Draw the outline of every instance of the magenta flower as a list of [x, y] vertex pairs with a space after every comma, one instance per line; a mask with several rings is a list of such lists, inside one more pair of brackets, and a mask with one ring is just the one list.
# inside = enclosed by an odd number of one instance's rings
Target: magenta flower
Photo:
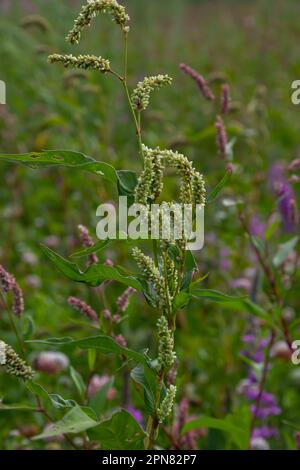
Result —
[[270, 181], [272, 189], [278, 198], [278, 205], [282, 220], [285, 232], [293, 232], [296, 228], [298, 224], [299, 220], [299, 212], [297, 206], [296, 199], [294, 191], [292, 187], [285, 177], [283, 169], [281, 165], [277, 164], [272, 166], [270, 173]]

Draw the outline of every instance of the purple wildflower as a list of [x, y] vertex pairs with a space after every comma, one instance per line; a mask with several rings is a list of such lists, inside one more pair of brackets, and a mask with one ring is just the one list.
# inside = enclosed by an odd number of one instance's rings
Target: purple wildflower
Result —
[[221, 94], [221, 113], [224, 114], [228, 114], [229, 110], [230, 100], [230, 89], [228, 84], [224, 84], [222, 85]]
[[127, 346], [127, 342], [123, 336], [123, 335], [120, 334], [116, 336], [114, 335], [113, 337], [116, 342], [121, 346], [126, 348]]
[[15, 282], [15, 281], [14, 277], [3, 268], [4, 267], [0, 265], [0, 284], [4, 292], [6, 293], [12, 290], [14, 286]]
[[222, 118], [218, 115], [215, 125], [217, 132], [217, 145], [221, 156], [225, 159], [226, 159], [227, 155], [227, 141], [228, 143], [225, 127]]
[[112, 320], [112, 316], [110, 311], [108, 309], [104, 309], [102, 313], [102, 314], [105, 319], [106, 320], [110, 321]]
[[258, 215], [254, 215], [250, 218], [249, 225], [249, 232], [252, 236], [259, 237], [263, 237], [265, 230], [265, 225], [262, 221], [260, 217]]
[[292, 187], [285, 177], [283, 169], [281, 165], [276, 164], [271, 168], [270, 175], [270, 181], [272, 189], [278, 197], [278, 204], [282, 219], [285, 231], [290, 232], [294, 231], [298, 223], [299, 219], [299, 214], [298, 210], [294, 191]]
[[85, 315], [94, 323], [98, 323], [98, 316], [94, 309], [92, 307], [82, 300], [78, 298], [74, 297], [68, 297], [68, 302], [71, 306]]
[[143, 417], [142, 413], [138, 410], [129, 405], [128, 405], [126, 409], [141, 426], [143, 425]]
[[296, 446], [299, 451], [300, 449], [300, 432], [296, 432], [295, 435]]
[[194, 80], [198, 86], [204, 98], [210, 101], [214, 100], [215, 98], [206, 81], [203, 76], [187, 65], [183, 63], [181, 64], [180, 65], [180, 69]]
[[135, 289], [129, 286], [117, 300], [116, 302], [118, 307], [118, 311], [123, 313], [124, 312], [125, 312], [128, 307], [129, 303], [129, 299], [132, 294], [135, 293]]
[[[275, 395], [264, 390], [260, 390], [260, 385], [256, 370], [250, 368], [248, 372], [248, 377], [241, 382], [238, 387], [237, 392], [245, 397], [250, 402], [249, 409], [252, 414], [258, 422], [257, 426], [253, 429], [251, 437], [251, 448], [255, 448], [260, 439], [265, 440], [273, 437], [278, 438], [278, 431], [276, 428], [269, 425], [268, 420], [272, 417], [280, 415], [282, 411], [278, 404], [277, 399]], [[254, 331], [249, 331], [243, 337], [243, 342], [246, 343], [246, 350], [243, 354], [257, 364], [262, 364], [264, 361], [264, 353], [266, 348], [270, 343], [270, 338], [263, 338], [257, 341]], [[267, 440], [264, 445], [268, 446]]]
[[0, 285], [5, 293], [12, 292], [13, 296], [13, 301], [12, 310], [15, 316], [20, 316], [24, 311], [24, 299], [22, 290], [13, 275], [9, 273], [0, 265]]
[[[81, 238], [84, 247], [89, 248], [93, 246], [95, 244], [90, 236], [88, 229], [83, 225], [79, 225], [78, 228]], [[89, 266], [98, 262], [99, 261], [97, 255], [94, 253], [92, 253], [88, 255], [88, 264]]]
[[296, 158], [296, 159], [292, 161], [288, 167], [289, 172], [290, 171], [294, 171], [300, 169], [300, 158]]

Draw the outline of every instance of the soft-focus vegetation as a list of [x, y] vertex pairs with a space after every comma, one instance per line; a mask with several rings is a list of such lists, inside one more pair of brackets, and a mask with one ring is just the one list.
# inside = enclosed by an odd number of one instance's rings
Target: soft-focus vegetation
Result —
[[[256, 441], [256, 446], [268, 444], [273, 449], [297, 449], [296, 433], [300, 430], [300, 368], [291, 361], [291, 342], [300, 338], [299, 319], [299, 270], [296, 219], [289, 232], [274, 175], [274, 164], [282, 166], [286, 183], [299, 195], [298, 171], [288, 170], [289, 165], [300, 156], [299, 108], [291, 103], [291, 82], [300, 78], [300, 66], [298, 49], [300, 6], [298, 0], [215, 0], [127, 0], [126, 5], [132, 20], [129, 45], [129, 83], [132, 88], [145, 76], [166, 73], [173, 78], [173, 85], [153, 94], [150, 108], [143, 118], [143, 140], [148, 147], [171, 148], [185, 154], [205, 177], [208, 194], [225, 175], [226, 166], [217, 149], [215, 124], [222, 82], [230, 85], [231, 100], [230, 112], [224, 118], [232, 155], [233, 174], [213, 203], [207, 205], [205, 227], [206, 241], [203, 250], [195, 253], [202, 289], [210, 289], [236, 297], [249, 296], [237, 302], [227, 298], [217, 302], [206, 297], [191, 301], [186, 309], [179, 312], [175, 337], [178, 362], [176, 407], [174, 415], [161, 427], [157, 443], [162, 448], [247, 449], [254, 429], [266, 425], [272, 430], [263, 443]], [[136, 360], [121, 353], [108, 355], [87, 345], [82, 349], [71, 344], [35, 343], [26, 341], [70, 337], [75, 341], [110, 330], [103, 310], [118, 313], [117, 300], [127, 286], [112, 281], [96, 289], [70, 281], [50, 261], [41, 245], [46, 245], [66, 258], [83, 247], [77, 225], [86, 225], [95, 241], [96, 209], [101, 202], [117, 201], [117, 188], [98, 175], [69, 168], [36, 169], [12, 164], [0, 160], [0, 203], [2, 218], [0, 237], [0, 264], [15, 277], [24, 293], [25, 310], [21, 318], [14, 320], [26, 349], [26, 359], [37, 371], [34, 381], [26, 384], [0, 370], [0, 449], [33, 449], [90, 448], [94, 442], [110, 449], [104, 427], [90, 423], [76, 433], [65, 431], [66, 439], [31, 439], [44, 432], [49, 420], [59, 421], [70, 411], [75, 421], [106, 419], [122, 406], [146, 428], [147, 416], [140, 378], [130, 382], [129, 374]], [[109, 57], [117, 70], [122, 69], [122, 45], [118, 28], [112, 26], [109, 17], [97, 18], [78, 46], [72, 48], [63, 40], [80, 8], [81, 0], [19, 1], [0, 2], [1, 67], [0, 78], [7, 84], [7, 105], [0, 105], [0, 154], [15, 154], [55, 149], [66, 149], [83, 153], [122, 170], [141, 171], [135, 134], [122, 90], [117, 80], [93, 71], [76, 71], [49, 64], [46, 58], [53, 53], [89, 53]], [[147, 348], [151, 357], [155, 357], [156, 339], [153, 334], [157, 320], [155, 312], [137, 292], [130, 297], [129, 305], [120, 322], [113, 325], [113, 335], [124, 337], [129, 348], [141, 353]], [[115, 242], [98, 255], [101, 262], [110, 261], [140, 275], [131, 254], [132, 243]], [[253, 371], [257, 374], [259, 392], [272, 394], [272, 411], [260, 421], [257, 397], [251, 400], [245, 391], [245, 381]], [[217, 98], [214, 102], [205, 101], [193, 81], [180, 70], [179, 63], [187, 63], [204, 76]], [[19, 346], [1, 295], [0, 300], [0, 338], [21, 354]], [[100, 315], [102, 326], [100, 333], [92, 322], [67, 303], [70, 296], [82, 299]], [[61, 351], [71, 362], [51, 371], [38, 364], [41, 351]], [[115, 431], [127, 423], [133, 433], [141, 434], [130, 445], [140, 448], [143, 437], [141, 429], [124, 410], [117, 423], [110, 421], [109, 426]], [[169, 177], [165, 195], [170, 199], [176, 194], [176, 180]], [[187, 422], [200, 418], [189, 431]], [[86, 258], [75, 258], [83, 269]], [[88, 428], [89, 441], [83, 433]]]

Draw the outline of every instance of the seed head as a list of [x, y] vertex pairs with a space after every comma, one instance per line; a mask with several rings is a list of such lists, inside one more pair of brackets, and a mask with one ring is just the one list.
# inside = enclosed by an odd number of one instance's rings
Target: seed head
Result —
[[230, 89], [228, 84], [223, 84], [221, 90], [221, 113], [224, 114], [228, 114], [229, 110], [230, 100]]
[[125, 312], [128, 307], [129, 303], [129, 299], [131, 295], [132, 295], [136, 292], [134, 288], [130, 287], [129, 286], [117, 300], [118, 311], [123, 313], [124, 312]]
[[89, 69], [93, 69], [98, 70], [103, 73], [106, 73], [110, 71], [110, 64], [109, 60], [93, 55], [80, 55], [76, 57], [71, 54], [68, 55], [54, 54], [48, 57], [49, 63], [60, 63], [66, 68], [70, 67], [74, 68], [85, 69], [85, 70]]
[[226, 132], [222, 118], [218, 115], [215, 125], [217, 132], [217, 144], [219, 151], [220, 154], [225, 160], [227, 156], [227, 136]]
[[21, 316], [24, 311], [24, 301], [23, 294], [22, 290], [13, 275], [9, 273], [0, 265], [0, 285], [5, 293], [12, 292], [13, 298], [13, 303], [12, 307], [13, 313], [17, 316]]
[[169, 369], [176, 361], [176, 354], [174, 351], [174, 337], [172, 331], [168, 327], [168, 322], [165, 316], [161, 316], [157, 322], [159, 342], [158, 349], [158, 360], [159, 370]]
[[163, 187], [163, 171], [167, 166], [176, 169], [178, 174], [181, 178], [180, 193], [180, 199], [182, 203], [196, 203], [205, 205], [205, 197], [206, 193], [204, 180], [202, 175], [194, 169], [193, 164], [183, 155], [177, 152], [170, 150], [162, 150], [158, 147], [154, 150], [143, 145], [143, 150], [145, 158], [144, 169], [139, 178], [135, 191], [135, 201], [146, 205], [158, 198], [162, 191]]
[[[95, 245], [91, 237], [87, 228], [83, 225], [79, 225], [78, 228], [81, 238], [83, 246], [89, 248]], [[88, 265], [90, 266], [93, 264], [98, 263], [99, 260], [96, 254], [97, 253], [92, 253], [88, 255]]]
[[135, 110], [139, 111], [143, 111], [148, 107], [150, 99], [150, 95], [152, 91], [159, 89], [165, 85], [169, 85], [172, 83], [172, 79], [167, 75], [159, 75], [157, 76], [153, 76], [144, 78], [144, 80], [139, 82], [136, 87], [132, 94], [131, 99]]
[[8, 374], [21, 378], [24, 380], [30, 380], [34, 377], [34, 372], [32, 368], [23, 360], [17, 354], [9, 345], [2, 341], [0, 341], [0, 365], [3, 366]]
[[108, 13], [112, 15], [112, 19], [119, 25], [124, 32], [128, 32], [128, 28], [127, 23], [129, 22], [130, 18], [126, 11], [125, 7], [121, 5], [115, 0], [88, 0], [88, 3], [82, 7], [79, 15], [75, 20], [73, 29], [68, 33], [66, 40], [72, 44], [79, 43], [83, 29], [90, 25], [93, 18], [97, 16], [100, 13]]
[[154, 261], [149, 257], [143, 254], [141, 250], [137, 248], [133, 248], [132, 253], [133, 257], [142, 271], [145, 277], [153, 286], [159, 298], [159, 302], [162, 306], [166, 304], [166, 291], [163, 277], [160, 273], [159, 269], [155, 265]]
[[210, 101], [214, 100], [215, 98], [214, 94], [212, 92], [203, 76], [187, 65], [182, 63], [181, 65], [180, 63], [180, 69], [194, 80], [198, 86], [204, 98]]
[[82, 300], [78, 298], [74, 297], [68, 297], [68, 302], [73, 308], [87, 316], [93, 323], [98, 323], [98, 316], [94, 309], [92, 307]]
[[173, 409], [176, 392], [177, 391], [176, 386], [172, 385], [171, 384], [167, 390], [166, 395], [162, 402], [160, 407], [158, 409], [158, 417], [159, 423], [163, 423], [166, 419], [171, 413]]

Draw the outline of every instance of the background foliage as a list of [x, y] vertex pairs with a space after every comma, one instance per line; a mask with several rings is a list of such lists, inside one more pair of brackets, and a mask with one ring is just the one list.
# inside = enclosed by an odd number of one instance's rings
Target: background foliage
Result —
[[[258, 0], [248, 1], [128, 0], [126, 4], [135, 25], [132, 29], [129, 49], [132, 86], [144, 76], [162, 72], [174, 77], [174, 85], [153, 96], [151, 109], [145, 119], [144, 141], [150, 146], [175, 147], [187, 155], [204, 174], [209, 188], [213, 188], [224, 175], [224, 163], [216, 151], [214, 123], [218, 106], [204, 101], [193, 83], [178, 70], [180, 61], [189, 64], [208, 78], [218, 75], [230, 84], [234, 107], [226, 121], [230, 139], [234, 138], [234, 176], [215, 203], [206, 210], [206, 246], [197, 256], [200, 274], [210, 273], [204, 283], [205, 287], [236, 295], [246, 294], [233, 281], [247, 278], [247, 270], [257, 268], [257, 264], [241, 226], [233, 200], [241, 200], [246, 217], [258, 216], [266, 223], [276, 208], [276, 199], [269, 186], [267, 174], [273, 162], [290, 163], [299, 153], [299, 129], [298, 108], [291, 103], [291, 82], [300, 76], [298, 47], [300, 6], [296, 0], [284, 1]], [[122, 169], [127, 168], [139, 171], [135, 139], [124, 100], [117, 82], [97, 73], [73, 73], [47, 64], [47, 54], [71, 50], [63, 39], [77, 13], [80, 1], [6, 1], [1, 0], [0, 28], [1, 78], [7, 85], [7, 106], [0, 106], [0, 136], [1, 154], [62, 148], [81, 152]], [[70, 336], [77, 339], [95, 334], [90, 324], [68, 306], [67, 299], [71, 294], [83, 298], [99, 312], [104, 308], [103, 300], [93, 290], [69, 281], [56, 271], [41, 249], [40, 244], [52, 244], [65, 257], [80, 248], [76, 226], [83, 223], [94, 233], [96, 207], [103, 201], [116, 200], [116, 190], [107, 182], [93, 174], [58, 168], [35, 171], [27, 168], [0, 163], [1, 203], [0, 262], [16, 276], [25, 293], [26, 311], [19, 328], [31, 339]], [[201, 415], [248, 423], [247, 401], [237, 393], [237, 386], [247, 374], [247, 366], [239, 354], [244, 345], [241, 338], [250, 322], [249, 313], [240, 305], [217, 303], [202, 300], [190, 304], [187, 311], [179, 315], [176, 343], [180, 364], [178, 384], [179, 397], [188, 396], [191, 416]], [[300, 370], [289, 361], [275, 358], [267, 380], [267, 388], [277, 396], [284, 413], [273, 420], [281, 435], [272, 441], [273, 448], [295, 448], [293, 432], [300, 429]], [[1, 410], [0, 445], [4, 450], [18, 447], [53, 448], [66, 445], [42, 440], [29, 441], [28, 435], [43, 433], [43, 418], [26, 412]], [[151, 351], [155, 344], [152, 333], [156, 318], [137, 294], [131, 300], [126, 319], [119, 327], [131, 348], [140, 351], [147, 345]], [[118, 30], [111, 27], [110, 19], [102, 18], [85, 36], [78, 49], [101, 54], [120, 65], [121, 56]], [[99, 352], [96, 373], [113, 375], [117, 393], [113, 400], [101, 404], [101, 416], [110, 413], [122, 403], [124, 378], [120, 360], [113, 356], [103, 356]], [[81, 402], [68, 369], [55, 377], [40, 372], [39, 380], [50, 393]], [[0, 372], [0, 397], [6, 403], [30, 403], [31, 398], [26, 387]], [[212, 429], [197, 442], [200, 449], [237, 448], [234, 432]], [[117, 264], [135, 270], [128, 244], [120, 243], [107, 248], [101, 259], [110, 258]], [[72, 348], [71, 363], [87, 383], [90, 375], [86, 351]], [[294, 320], [299, 319], [299, 276], [287, 294]], [[269, 237], [268, 246], [271, 254], [277, 253], [278, 245], [292, 238], [277, 227]], [[0, 312], [1, 338], [17, 347], [5, 314]], [[112, 308], [123, 287], [114, 283], [107, 288], [106, 305]], [[42, 26], [26, 26], [26, 17], [34, 12], [44, 18]], [[132, 405], [144, 412], [142, 399], [132, 385], [130, 391]], [[27, 343], [32, 361], [40, 347]], [[263, 284], [257, 302], [264, 306], [265, 294]], [[296, 323], [291, 333], [294, 340], [300, 338], [300, 333]], [[52, 414], [59, 420], [63, 415], [57, 406]], [[168, 194], [174, 194], [174, 182], [169, 181]], [[161, 446], [171, 446], [162, 433]], [[105, 432], [99, 428], [99, 434], [105, 443]], [[219, 84], [212, 84], [214, 91], [218, 94]]]

